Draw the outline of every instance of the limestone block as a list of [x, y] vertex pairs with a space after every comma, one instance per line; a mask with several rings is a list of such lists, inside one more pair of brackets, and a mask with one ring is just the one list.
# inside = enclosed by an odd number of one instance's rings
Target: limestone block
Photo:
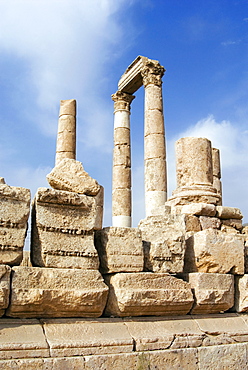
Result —
[[148, 110], [146, 113], [146, 122], [144, 135], [146, 136], [152, 134], [160, 134], [164, 135], [164, 121], [163, 116], [159, 110]]
[[[39, 357], [49, 357], [49, 350], [47, 342], [41, 325], [38, 320], [34, 319], [25, 320], [25, 319], [20, 320], [18, 319], [8, 319], [0, 319], [0, 359], [6, 359], [31, 358], [33, 359]], [[4, 369], [7, 367], [2, 367], [0, 362], [0, 367]], [[24, 369], [30, 369], [28, 367]]]
[[200, 203], [189, 203], [191, 204], [186, 204], [182, 206], [181, 211], [182, 214], [189, 214], [203, 216], [215, 216], [216, 214], [216, 207], [214, 204]]
[[52, 188], [59, 190], [63, 190], [73, 192], [80, 194], [84, 194], [93, 196], [98, 194], [100, 190], [100, 186], [97, 181], [90, 177], [88, 173], [83, 169], [82, 163], [73, 159], [67, 158], [58, 163], [51, 172], [51, 173], [47, 175], [47, 179]]
[[221, 273], [244, 274], [244, 242], [241, 236], [233, 234], [227, 234], [215, 229], [207, 229], [196, 233], [186, 240], [187, 249], [186, 247], [185, 259], [184, 272], [198, 272]]
[[27, 225], [30, 209], [30, 190], [23, 188], [9, 186], [5, 184], [0, 184], [0, 205], [1, 203], [0, 212], [0, 264], [17, 265], [21, 263], [25, 238], [26, 237]]
[[144, 155], [145, 159], [160, 158], [165, 159], [166, 154], [165, 153], [165, 139], [163, 134], [150, 134], [146, 136], [145, 137], [145, 146]]
[[76, 101], [75, 99], [71, 99], [69, 100], [61, 100], [60, 103], [60, 109], [59, 116], [66, 115], [70, 115], [75, 116], [76, 114]]
[[235, 228], [231, 226], [227, 226], [222, 224], [221, 227], [221, 231], [225, 233], [232, 234], [239, 234], [239, 231]]
[[30, 318], [35, 317], [97, 317], [101, 315], [106, 303], [108, 288], [104, 283], [100, 273], [96, 270], [69, 269], [29, 267], [19, 267], [12, 268], [12, 280], [10, 304], [6, 314], [12, 317]]
[[230, 226], [238, 230], [242, 230], [242, 220], [240, 219], [223, 219], [222, 221], [222, 225], [229, 226]]
[[127, 327], [120, 319], [112, 318], [111, 320], [104, 318], [92, 320], [93, 319], [80, 319], [43, 319], [44, 332], [51, 351], [51, 356], [54, 357], [92, 355], [97, 355], [109, 353], [116, 353], [133, 352], [133, 339], [129, 332]]
[[145, 317], [125, 318], [124, 321], [132, 338], [134, 339], [136, 351], [150, 351], [167, 349], [168, 348], [172, 349], [187, 347], [196, 347], [201, 346], [206, 333], [201, 332], [196, 322], [188, 316], [164, 317], [152, 316], [154, 317]]
[[162, 114], [163, 110], [162, 91], [162, 90], [161, 86], [157, 86], [154, 84], [150, 84], [145, 87], [145, 113], [150, 110], [154, 111], [157, 110], [161, 112]]
[[145, 161], [145, 190], [148, 191], [166, 191], [166, 181], [165, 183], [166, 175], [166, 169], [165, 160], [162, 158], [157, 158], [153, 159], [150, 159]]
[[201, 227], [199, 219], [199, 217], [189, 214], [188, 213], [185, 217], [185, 221], [186, 229], [187, 232], [192, 231], [196, 232], [201, 231]]
[[118, 216], [120, 215], [120, 208], [122, 212], [121, 213], [123, 215], [130, 216], [131, 195], [131, 190], [129, 189], [114, 189], [112, 195], [112, 212], [113, 216]]
[[127, 189], [131, 188], [131, 169], [130, 167], [120, 166], [114, 166], [113, 169], [113, 182], [115, 189]]
[[242, 276], [236, 276], [235, 279], [235, 311], [240, 312], [247, 312], [248, 310], [248, 274], [246, 274]]
[[128, 167], [132, 166], [131, 165], [130, 150], [130, 145], [121, 145], [119, 144], [114, 146], [113, 159], [113, 166], [118, 166], [122, 165]]
[[68, 130], [68, 126], [75, 126], [75, 118], [70, 116], [62, 116], [64, 117], [60, 118], [60, 123], [61, 129], [64, 128], [63, 131], [59, 131], [57, 135], [57, 144], [56, 148], [57, 152], [71, 152], [75, 153], [76, 147], [76, 132], [72, 132], [72, 130]]
[[32, 267], [32, 265], [30, 257], [30, 251], [28, 251], [24, 250], [23, 253], [23, 258], [21, 263], [20, 266], [25, 266]]
[[[99, 263], [97, 252], [94, 246], [94, 229], [101, 228], [102, 208], [98, 205], [100, 194], [95, 197], [91, 197], [70, 192], [48, 189], [39, 187], [33, 204], [32, 215], [31, 250], [31, 259], [34, 266], [48, 267], [71, 268], [98, 269]], [[99, 214], [101, 215], [99, 221]]]
[[125, 127], [119, 127], [114, 129], [114, 141], [115, 145], [130, 145], [130, 129]]
[[172, 215], [168, 214], [167, 216], [152, 216], [140, 221], [139, 226], [138, 226], [142, 233], [142, 237], [144, 249], [145, 263], [145, 271], [178, 273], [183, 271], [184, 257], [186, 247], [184, 233], [185, 235], [185, 223], [183, 215]]
[[220, 229], [221, 225], [221, 222], [219, 218], [213, 217], [204, 216], [200, 216], [199, 219], [202, 230], [208, 229], [211, 228], [216, 229]]
[[100, 261], [100, 270], [103, 274], [117, 272], [136, 272], [143, 271], [144, 259], [142, 242], [141, 231], [136, 228], [114, 227], [108, 227], [96, 232], [95, 237], [95, 245], [99, 255]]
[[0, 315], [1, 317], [4, 313], [9, 304], [10, 286], [10, 278], [11, 268], [8, 266], [4, 265], [0, 265]]
[[107, 304], [105, 311], [106, 315], [122, 316], [173, 315], [187, 314], [191, 308], [193, 301], [193, 296], [189, 284], [168, 274], [143, 272], [144, 273], [118, 273], [114, 275], [105, 275], [105, 280], [110, 289]]
[[240, 344], [223, 345], [208, 347], [203, 347], [198, 349], [198, 368], [203, 370], [208, 369], [215, 369], [226, 370], [224, 369], [233, 370], [241, 370], [247, 368], [247, 359], [246, 355], [247, 351], [247, 343], [242, 343]]
[[232, 207], [217, 206], [216, 209], [217, 213], [217, 217], [221, 218], [222, 219], [242, 219], [243, 217], [242, 213], [241, 213], [240, 209]]
[[234, 305], [234, 276], [229, 274], [207, 273], [191, 273], [187, 274], [183, 274], [183, 279], [189, 282], [194, 295], [195, 301], [191, 311], [192, 314], [200, 314], [217, 313], [228, 310], [230, 308]]

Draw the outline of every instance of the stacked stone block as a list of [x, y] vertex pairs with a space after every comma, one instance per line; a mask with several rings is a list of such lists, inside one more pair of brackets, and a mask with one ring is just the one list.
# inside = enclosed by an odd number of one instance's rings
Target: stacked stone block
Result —
[[17, 266], [21, 263], [23, 256], [23, 250], [28, 224], [28, 219], [30, 211], [30, 191], [24, 188], [9, 186], [5, 183], [4, 178], [0, 178], [0, 201], [1, 205], [0, 210], [0, 316], [4, 315], [5, 311], [9, 304], [11, 270], [11, 266]]

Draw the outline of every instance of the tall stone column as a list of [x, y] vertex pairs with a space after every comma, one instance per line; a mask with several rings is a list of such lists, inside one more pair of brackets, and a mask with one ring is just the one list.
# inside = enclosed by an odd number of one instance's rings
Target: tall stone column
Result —
[[153, 61], [148, 59], [141, 71], [141, 73], [145, 90], [145, 101], [144, 154], [145, 176], [145, 194], [146, 216], [155, 215], [157, 208], [165, 204], [167, 197], [166, 155], [165, 138], [162, 93], [162, 79], [165, 69], [157, 61]]
[[190, 202], [201, 202], [213, 204], [217, 204], [220, 198], [215, 187], [213, 185], [213, 173], [212, 150], [211, 143], [207, 138], [186, 137], [179, 139], [176, 143], [176, 158], [177, 180], [177, 188], [174, 192], [168, 203], [175, 204], [187, 204]]
[[65, 158], [76, 159], [76, 100], [72, 99], [73, 100], [60, 100], [60, 109], [58, 125], [57, 143], [56, 150], [56, 154], [55, 165], [57, 165], [61, 160]]
[[122, 227], [131, 227], [131, 211], [132, 207], [131, 202], [131, 162], [130, 139], [130, 105], [135, 96], [118, 91], [112, 95], [112, 99], [114, 102], [114, 140], [113, 163], [112, 195], [112, 220], [113, 226]]
[[212, 148], [212, 154], [213, 172], [213, 185], [215, 189], [216, 187], [217, 192], [220, 196], [221, 197], [218, 203], [218, 205], [222, 205], [222, 192], [221, 173], [220, 156], [220, 152], [218, 149], [214, 148]]

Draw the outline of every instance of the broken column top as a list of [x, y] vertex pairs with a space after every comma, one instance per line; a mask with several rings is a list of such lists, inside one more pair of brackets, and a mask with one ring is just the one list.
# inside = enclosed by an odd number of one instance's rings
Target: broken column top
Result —
[[118, 90], [129, 94], [132, 94], [140, 88], [143, 84], [143, 78], [141, 72], [144, 67], [149, 63], [151, 63], [155, 66], [159, 67], [161, 70], [162, 74], [164, 73], [165, 69], [160, 64], [157, 60], [153, 60], [143, 56], [138, 56], [128, 67], [124, 73], [121, 77], [118, 84]]
[[75, 99], [72, 99], [68, 100], [61, 100], [60, 103], [60, 108], [59, 117], [63, 115], [69, 115], [76, 116], [76, 101]]

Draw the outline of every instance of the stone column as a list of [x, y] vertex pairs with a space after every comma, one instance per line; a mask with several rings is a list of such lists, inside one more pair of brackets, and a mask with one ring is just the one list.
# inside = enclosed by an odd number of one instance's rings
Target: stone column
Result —
[[130, 105], [135, 96], [118, 91], [112, 95], [112, 99], [114, 102], [114, 140], [113, 163], [112, 195], [112, 220], [113, 226], [122, 227], [131, 227], [131, 211], [132, 207], [131, 202], [131, 164], [130, 141]]
[[173, 196], [169, 200], [170, 203], [173, 199], [174, 204], [187, 204], [190, 202], [201, 202], [213, 204], [217, 204], [220, 197], [213, 185], [213, 173], [212, 150], [211, 143], [208, 139], [204, 138], [187, 137], [179, 139], [176, 143], [176, 157], [177, 179], [177, 189], [173, 192]]
[[212, 148], [212, 154], [213, 172], [213, 185], [215, 189], [216, 187], [217, 192], [220, 196], [221, 197], [219, 203], [218, 201], [218, 205], [222, 205], [222, 192], [221, 173], [220, 156], [220, 152], [218, 149], [214, 148]]
[[162, 80], [161, 80], [165, 70], [157, 61], [152, 61], [148, 59], [141, 71], [145, 93], [145, 99], [144, 148], [145, 181], [145, 194], [146, 216], [155, 215], [157, 208], [165, 204], [167, 197], [166, 155], [165, 138], [162, 93]]
[[57, 165], [61, 160], [65, 158], [76, 159], [76, 100], [72, 99], [73, 100], [61, 100], [60, 105], [60, 109], [58, 125], [57, 145], [56, 150], [56, 154], [55, 165]]

